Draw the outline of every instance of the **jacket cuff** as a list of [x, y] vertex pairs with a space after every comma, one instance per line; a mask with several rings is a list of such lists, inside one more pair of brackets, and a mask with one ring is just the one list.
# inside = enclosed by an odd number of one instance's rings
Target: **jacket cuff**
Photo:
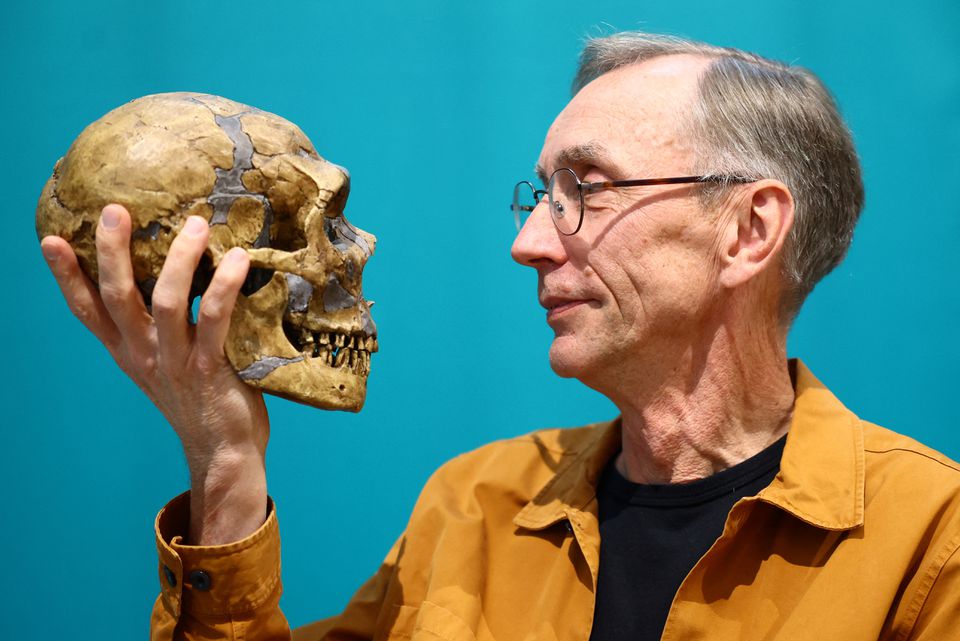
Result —
[[180, 618], [181, 612], [200, 618], [204, 616], [227, 617], [251, 612], [269, 602], [276, 603], [281, 592], [280, 571], [280, 543], [278, 525], [273, 501], [268, 498], [267, 517], [262, 526], [248, 537], [230, 544], [214, 546], [193, 546], [182, 543], [189, 529], [189, 492], [185, 492], [168, 503], [157, 515], [155, 526], [156, 543], [159, 556], [159, 577], [162, 588], [160, 598], [164, 609], [175, 618]]

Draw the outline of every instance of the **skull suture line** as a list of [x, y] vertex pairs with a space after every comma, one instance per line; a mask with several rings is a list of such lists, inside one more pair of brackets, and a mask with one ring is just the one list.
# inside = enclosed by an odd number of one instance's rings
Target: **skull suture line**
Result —
[[108, 203], [122, 203], [131, 213], [134, 231], [131, 243], [134, 277], [147, 303], [173, 238], [189, 215], [200, 215], [210, 222], [210, 245], [193, 279], [191, 301], [203, 292], [222, 256], [234, 246], [244, 247], [251, 258], [251, 270], [234, 311], [225, 348], [228, 358], [243, 380], [270, 393], [321, 408], [358, 411], [364, 403], [371, 353], [377, 350], [376, 329], [361, 290], [362, 269], [375, 248], [376, 237], [351, 226], [342, 215], [349, 190], [349, 177], [345, 169], [323, 160], [299, 128], [280, 117], [219, 97], [201, 94], [175, 93], [142, 97], [116, 109], [87, 127], [57, 164], [42, 193], [37, 211], [38, 236], [59, 235], [71, 243], [87, 276], [98, 282], [94, 236], [101, 209]]

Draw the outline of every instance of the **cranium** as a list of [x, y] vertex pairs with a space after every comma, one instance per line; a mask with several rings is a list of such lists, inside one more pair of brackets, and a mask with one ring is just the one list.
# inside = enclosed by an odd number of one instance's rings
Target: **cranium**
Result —
[[58, 162], [41, 195], [37, 211], [38, 235], [59, 235], [71, 243], [87, 276], [98, 282], [94, 235], [101, 209], [108, 203], [120, 203], [130, 211], [133, 223], [131, 250], [135, 278], [147, 304], [171, 242], [188, 215], [202, 215], [210, 224], [210, 245], [194, 277], [191, 299], [202, 294], [222, 256], [234, 246], [248, 250], [252, 268], [235, 308], [225, 349], [228, 359], [243, 380], [269, 393], [322, 408], [358, 411], [364, 403], [371, 353], [377, 350], [376, 329], [361, 290], [362, 269], [374, 250], [375, 237], [351, 226], [342, 215], [350, 184], [347, 171], [322, 159], [300, 129], [283, 118], [214, 95], [171, 93], [142, 97], [114, 110], [87, 127]]

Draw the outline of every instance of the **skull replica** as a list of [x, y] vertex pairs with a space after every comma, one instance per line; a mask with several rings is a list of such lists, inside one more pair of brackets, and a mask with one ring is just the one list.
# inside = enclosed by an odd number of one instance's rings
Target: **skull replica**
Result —
[[377, 350], [376, 329], [361, 291], [362, 269], [374, 250], [375, 237], [349, 225], [342, 213], [350, 186], [347, 171], [322, 159], [298, 127], [275, 115], [216, 96], [186, 93], [148, 95], [119, 107], [87, 127], [56, 166], [41, 195], [36, 219], [38, 235], [59, 235], [71, 244], [85, 273], [97, 283], [95, 233], [101, 209], [109, 203], [122, 203], [131, 213], [133, 224], [131, 247], [134, 276], [147, 304], [174, 236], [190, 214], [205, 217], [210, 225], [209, 247], [194, 277], [190, 300], [202, 294], [222, 256], [235, 245], [248, 250], [252, 268], [235, 307], [224, 351], [242, 380], [269, 393], [321, 408], [358, 411], [364, 403], [371, 353]]

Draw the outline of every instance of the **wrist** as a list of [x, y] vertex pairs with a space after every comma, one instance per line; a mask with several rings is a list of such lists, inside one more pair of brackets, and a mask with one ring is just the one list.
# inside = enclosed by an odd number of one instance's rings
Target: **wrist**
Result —
[[267, 501], [265, 466], [262, 454], [255, 450], [221, 450], [202, 466], [191, 465], [191, 483], [189, 543], [193, 545], [218, 545], [233, 542], [244, 538], [258, 529], [266, 519]]

